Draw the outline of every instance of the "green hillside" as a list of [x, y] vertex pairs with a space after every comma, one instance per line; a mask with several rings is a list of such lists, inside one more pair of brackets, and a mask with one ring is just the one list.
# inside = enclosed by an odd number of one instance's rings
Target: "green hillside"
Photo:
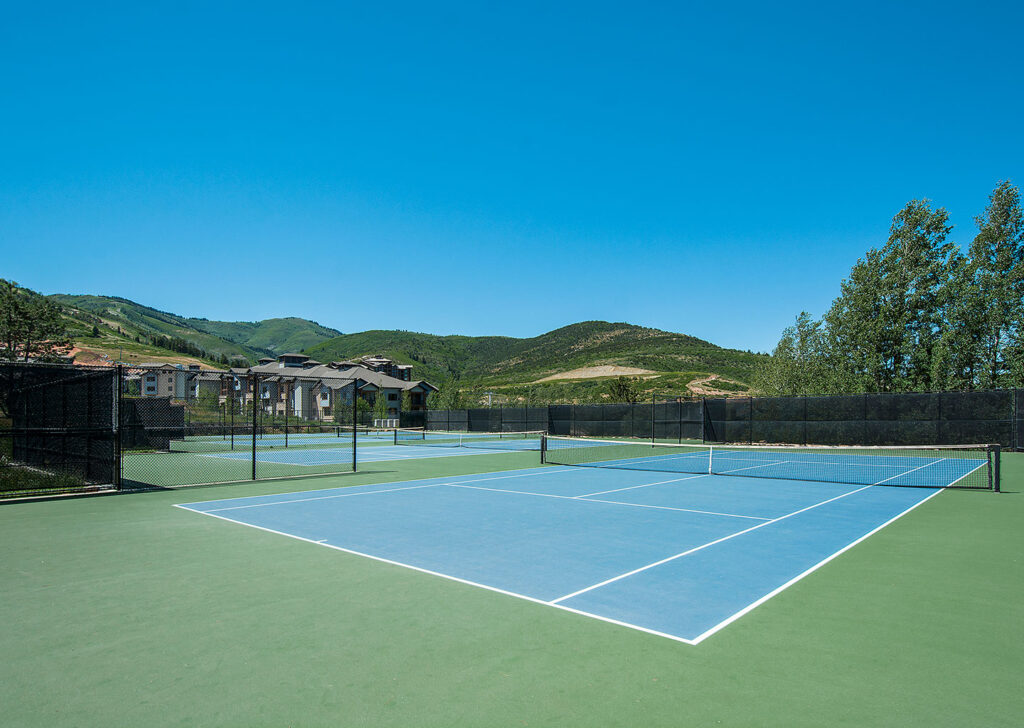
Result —
[[323, 362], [377, 353], [414, 366], [414, 376], [440, 384], [452, 377], [476, 400], [484, 390], [495, 391], [507, 401], [599, 401], [606, 390], [609, 376], [576, 372], [577, 378], [539, 380], [580, 369], [596, 367], [626, 367], [643, 371], [644, 388], [650, 391], [685, 391], [688, 383], [708, 377], [723, 377], [722, 385], [730, 391], [743, 392], [761, 355], [720, 347], [695, 337], [622, 323], [591, 321], [574, 324], [531, 338], [444, 336], [402, 331], [370, 331], [340, 336], [305, 349], [307, 354]]
[[609, 381], [623, 374], [639, 378], [643, 392], [744, 393], [761, 354], [723, 348], [691, 336], [628, 324], [593, 321], [577, 323], [531, 338], [442, 336], [414, 332], [375, 330], [346, 335], [303, 318], [276, 318], [253, 322], [227, 322], [183, 317], [117, 297], [54, 294], [50, 298], [62, 306], [70, 334], [77, 346], [76, 361], [87, 363], [118, 360], [133, 363], [156, 361], [212, 366], [241, 365], [289, 351], [301, 351], [323, 362], [380, 354], [414, 366], [414, 376], [439, 385], [454, 383], [470, 405], [489, 400], [508, 404], [569, 401], [578, 402], [602, 401], [608, 398]]
[[300, 318], [280, 318], [257, 322], [223, 322], [182, 317], [118, 297], [55, 294], [48, 297], [62, 306], [70, 333], [80, 351], [76, 357], [79, 362], [99, 361], [104, 358], [135, 363], [148, 360], [217, 365], [252, 363], [260, 357], [307, 347], [335, 336], [340, 332]]
[[315, 322], [293, 317], [275, 318], [254, 322], [225, 322], [191, 318], [186, 320], [190, 325], [199, 330], [258, 351], [279, 354], [291, 351], [300, 351], [341, 334], [338, 331], [322, 326]]

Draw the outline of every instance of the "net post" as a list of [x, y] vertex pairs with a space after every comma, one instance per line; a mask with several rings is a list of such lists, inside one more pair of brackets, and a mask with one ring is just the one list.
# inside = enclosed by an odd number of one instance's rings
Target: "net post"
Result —
[[992, 446], [993, 460], [992, 485], [994, 493], [1001, 492], [1001, 483], [1000, 479], [1001, 475], [1001, 447], [998, 443]]
[[547, 445], [548, 445], [547, 435], [542, 433], [541, 440], [541, 447], [540, 460], [541, 464], [546, 464]]
[[710, 445], [708, 451], [708, 473], [709, 475], [713, 474], [713, 459], [714, 445]]

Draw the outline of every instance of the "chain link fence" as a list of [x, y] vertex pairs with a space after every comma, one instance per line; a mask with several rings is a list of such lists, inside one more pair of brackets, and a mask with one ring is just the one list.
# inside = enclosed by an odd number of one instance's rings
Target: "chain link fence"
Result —
[[558, 405], [544, 407], [435, 410], [415, 414], [418, 424], [412, 425], [412, 416], [402, 415], [402, 426], [424, 426], [428, 429], [471, 432], [545, 429], [551, 435], [603, 438], [631, 438], [670, 442], [757, 443], [823, 445], [937, 445], [998, 444], [1007, 449], [1024, 449], [1024, 390], [1014, 390], [926, 393], [889, 393], [829, 396], [692, 398], [684, 397], [656, 397], [650, 403]]
[[998, 444], [1005, 448], [1020, 447], [1015, 402], [1020, 400], [1020, 390], [993, 390], [988, 391], [924, 393], [896, 393], [768, 398], [726, 398], [705, 400], [704, 441], [728, 443], [778, 443], [832, 445], [923, 445]]
[[15, 497], [91, 491], [114, 488], [118, 485], [116, 404], [117, 394], [116, 372], [110, 369], [28, 364], [6, 363], [0, 366], [0, 497]]
[[[373, 411], [359, 380], [318, 381], [237, 370], [226, 372], [188, 370], [175, 367], [120, 368], [0, 363], [0, 498], [113, 489], [136, 489], [353, 472], [359, 443], [382, 444], [372, 428]], [[1024, 389], [991, 391], [791, 397], [726, 397], [722, 398], [654, 397], [650, 402], [484, 408], [401, 413], [401, 426], [456, 432], [510, 432], [543, 431], [556, 435], [672, 441], [838, 445], [956, 445], [989, 443], [1024, 450]]]
[[172, 369], [124, 369], [121, 381], [122, 483], [125, 488], [163, 487], [342, 473], [356, 470], [357, 430], [368, 431], [373, 409], [358, 393], [359, 380], [313, 381], [304, 378], [241, 372], [200, 372]]

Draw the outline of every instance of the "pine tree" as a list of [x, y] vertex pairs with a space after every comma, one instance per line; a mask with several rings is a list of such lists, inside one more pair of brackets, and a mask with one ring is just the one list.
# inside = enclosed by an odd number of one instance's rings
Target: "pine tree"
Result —
[[1016, 350], [1020, 345], [1021, 327], [1024, 322], [1024, 212], [1021, 207], [1019, 190], [1007, 181], [999, 184], [989, 197], [989, 204], [983, 213], [975, 219], [980, 231], [970, 246], [971, 260], [976, 269], [977, 286], [985, 304], [979, 320], [972, 323], [980, 328], [981, 334], [978, 368], [979, 387], [990, 388], [1022, 383], [1019, 377], [1014, 377]]

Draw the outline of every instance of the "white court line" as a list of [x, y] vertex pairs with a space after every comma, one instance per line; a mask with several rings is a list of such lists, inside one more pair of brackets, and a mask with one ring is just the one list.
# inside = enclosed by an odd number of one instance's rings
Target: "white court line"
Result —
[[773, 461], [773, 462], [733, 469], [722, 471], [715, 471], [715, 474], [719, 474], [724, 475], [729, 473], [733, 473], [756, 468], [765, 467], [784, 464], [791, 461]]
[[848, 496], [875, 486], [867, 485], [779, 517], [764, 522], [674, 555], [665, 558], [576, 591], [553, 600], [553, 603], [560, 602], [656, 567], [747, 533], [759, 529]]
[[709, 476], [708, 472], [697, 475], [692, 475], [687, 477], [644, 484], [620, 488], [573, 496], [572, 497], [577, 499], [586, 498], [593, 496], [602, 495], [634, 489], [649, 487], [657, 485], [694, 479]]
[[685, 512], [728, 517], [767, 521], [768, 518], [753, 516], [694, 509], [622, 502], [593, 499], [584, 500], [574, 496], [567, 496], [551, 494], [464, 485], [460, 483], [447, 484], [451, 487], [477, 490], [557, 499], [573, 501], [584, 503], [600, 503], [654, 509]]
[[667, 510], [728, 517], [764, 521], [772, 520], [768, 517], [763, 517], [730, 513], [718, 512], [703, 510], [635, 503], [614, 501], [598, 499], [589, 499], [582, 502], [594, 502], [635, 507]]
[[929, 466], [936, 463], [946, 460], [943, 458], [920, 466], [878, 482], [877, 485], [880, 485], [885, 483], [896, 478], [901, 477], [908, 474]]
[[977, 466], [966, 473], [962, 476], [958, 478], [947, 486], [945, 487], [953, 487], [959, 482], [973, 473], [979, 469], [986, 466], [988, 464], [986, 460], [978, 464]]

